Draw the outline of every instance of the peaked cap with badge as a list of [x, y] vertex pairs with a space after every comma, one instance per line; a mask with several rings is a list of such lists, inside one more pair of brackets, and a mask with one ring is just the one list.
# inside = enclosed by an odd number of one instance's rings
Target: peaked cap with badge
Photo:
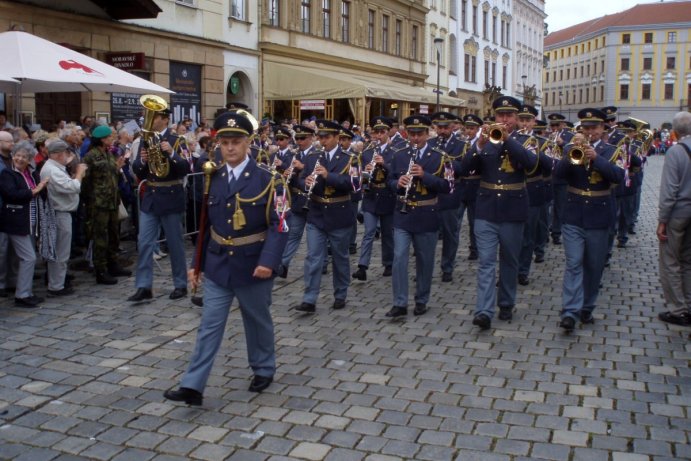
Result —
[[483, 123], [482, 119], [476, 115], [472, 114], [465, 114], [467, 115], [463, 116], [462, 121], [465, 126], [481, 126]]
[[435, 112], [430, 117], [432, 124], [440, 126], [447, 126], [453, 122], [457, 122], [458, 118], [457, 116], [451, 113], [447, 112]]
[[493, 101], [492, 106], [495, 113], [510, 112], [518, 112], [521, 107], [521, 104], [519, 100], [513, 97], [509, 96], [500, 96]]
[[250, 136], [253, 132], [253, 126], [249, 119], [243, 115], [235, 112], [225, 112], [217, 117], [213, 126], [217, 136], [231, 137]]
[[301, 125], [296, 125], [292, 128], [295, 133], [295, 138], [306, 138], [314, 135], [315, 131], [310, 127], [303, 125], [299, 124]]
[[385, 116], [377, 116], [371, 119], [370, 125], [373, 130], [386, 130], [390, 129], [393, 125], [392, 120]]
[[523, 104], [520, 109], [518, 113], [519, 117], [529, 117], [536, 118], [538, 114], [538, 110], [533, 106], [531, 105]]
[[406, 131], [411, 132], [419, 132], [423, 131], [428, 130], [431, 125], [431, 122], [430, 118], [424, 115], [413, 115], [404, 119], [403, 121]]
[[593, 108], [586, 108], [578, 111], [578, 117], [581, 123], [581, 126], [594, 126], [604, 122], [606, 118], [606, 114], [599, 109]]
[[336, 122], [330, 120], [320, 119], [316, 119], [315, 123], [317, 127], [317, 135], [337, 135], [341, 130], [341, 126]]

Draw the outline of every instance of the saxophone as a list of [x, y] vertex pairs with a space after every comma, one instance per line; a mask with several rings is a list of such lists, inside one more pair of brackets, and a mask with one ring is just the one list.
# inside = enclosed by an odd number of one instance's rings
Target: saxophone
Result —
[[147, 150], [148, 156], [148, 164], [150, 173], [159, 178], [165, 178], [169, 173], [170, 165], [166, 156], [162, 151], [160, 145], [161, 142], [158, 134], [152, 130], [153, 123], [156, 113], [164, 110], [168, 107], [166, 101], [161, 97], [154, 95], [143, 95], [140, 99], [140, 104], [145, 108], [144, 121], [142, 128], [142, 135], [144, 146]]

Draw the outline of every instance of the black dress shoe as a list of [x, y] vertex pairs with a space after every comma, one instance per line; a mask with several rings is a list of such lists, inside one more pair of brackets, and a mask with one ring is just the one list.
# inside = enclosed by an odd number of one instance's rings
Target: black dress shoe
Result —
[[124, 268], [118, 264], [113, 264], [108, 267], [108, 274], [114, 277], [128, 277], [132, 275], [132, 271]]
[[581, 310], [580, 315], [580, 319], [581, 323], [586, 324], [593, 324], [594, 322], [594, 318], [591, 312], [588, 312]]
[[529, 284], [529, 280], [527, 275], [521, 274], [519, 274], [518, 277], [518, 284], [525, 286]]
[[134, 302], [139, 302], [148, 299], [152, 299], [153, 297], [152, 292], [150, 288], [138, 288], [134, 295], [130, 296], [127, 300], [127, 301]]
[[352, 278], [357, 280], [366, 281], [367, 279], [367, 272], [366, 274], [367, 267], [362, 265], [359, 265], [357, 271], [352, 274]]
[[513, 307], [500, 307], [498, 316], [499, 320], [508, 321], [512, 320], [513, 314]]
[[413, 313], [415, 316], [419, 316], [425, 314], [429, 309], [426, 304], [420, 303], [416, 303]]
[[564, 317], [561, 321], [559, 325], [560, 327], [564, 329], [566, 333], [569, 333], [573, 331], [575, 327], [575, 320], [571, 317]]
[[167, 399], [173, 401], [177, 401], [184, 402], [189, 405], [196, 406], [202, 405], [203, 397], [201, 393], [193, 389], [182, 387], [177, 390], [168, 390], [164, 392], [163, 396]]
[[342, 309], [346, 307], [346, 300], [336, 299], [333, 304], [331, 309], [338, 310]]
[[393, 276], [392, 275], [392, 267], [390, 266], [386, 266], [382, 275], [385, 277]]
[[468, 257], [468, 260], [478, 260], [479, 257], [477, 251], [471, 251]]
[[186, 296], [188, 292], [186, 288], [175, 288], [171, 293], [169, 296], [169, 299], [174, 300], [182, 298]]
[[199, 296], [192, 296], [191, 300], [192, 304], [199, 307], [203, 307], [203, 297]]
[[552, 239], [553, 244], [556, 245], [561, 245], [561, 240], [559, 236], [553, 236]]
[[617, 248], [626, 248], [626, 242], [620, 241], [619, 241], [617, 245]]
[[480, 315], [475, 316], [473, 320], [473, 325], [478, 326], [482, 331], [487, 330], [491, 328], [491, 320], [487, 315], [483, 314], [478, 314]]
[[350, 245], [349, 248], [349, 254], [351, 255], [355, 255], [357, 253], [357, 249], [356, 245]]
[[259, 376], [260, 375], [255, 375], [252, 380], [249, 387], [249, 391], [259, 393], [269, 387], [273, 380], [273, 376], [269, 377]]
[[358, 212], [356, 216], [357, 220], [358, 223], [363, 224], [364, 222], [364, 216], [362, 212]]
[[288, 268], [288, 267], [281, 264], [278, 269], [277, 274], [277, 276], [284, 279], [287, 278]]
[[315, 313], [317, 307], [313, 304], [304, 302], [299, 305], [299, 306], [295, 307], [295, 310], [299, 312], [308, 313]]
[[96, 278], [97, 284], [112, 285], [117, 284], [117, 279], [106, 272], [104, 271], [99, 271], [97, 272], [96, 273]]
[[385, 316], [391, 318], [395, 318], [402, 317], [407, 315], [407, 308], [405, 307], [397, 306], [393, 306], [391, 310], [385, 314]]
[[444, 282], [449, 282], [453, 281], [453, 278], [452, 273], [448, 272], [443, 272], [442, 274], [441, 281]]
[[658, 315], [659, 319], [664, 322], [676, 325], [685, 326], [691, 326], [691, 313], [684, 312], [678, 313], [667, 311], [668, 312], [663, 312]]
[[38, 305], [45, 300], [40, 297], [34, 296], [36, 295], [32, 295], [24, 298], [15, 298], [15, 307], [31, 308], [35, 308], [40, 306]]
[[322, 268], [322, 275], [324, 275], [328, 274], [328, 264], [325, 263]]
[[66, 286], [62, 289], [58, 290], [53, 290], [47, 289], [47, 293], [49, 297], [57, 297], [70, 295], [74, 294], [75, 290], [70, 287]]
[[543, 255], [536, 255], [534, 261], [536, 263], [543, 263], [545, 260]]
[[632, 235], [636, 235], [636, 230], [635, 232], [634, 228], [629, 228], [627, 232], [628, 232], [628, 234]]

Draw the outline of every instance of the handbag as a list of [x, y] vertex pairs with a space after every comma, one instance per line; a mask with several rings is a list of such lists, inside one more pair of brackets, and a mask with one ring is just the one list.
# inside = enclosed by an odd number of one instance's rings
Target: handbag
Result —
[[118, 210], [118, 219], [121, 221], [126, 219], [130, 216], [127, 210], [122, 201], [123, 200], [120, 200]]

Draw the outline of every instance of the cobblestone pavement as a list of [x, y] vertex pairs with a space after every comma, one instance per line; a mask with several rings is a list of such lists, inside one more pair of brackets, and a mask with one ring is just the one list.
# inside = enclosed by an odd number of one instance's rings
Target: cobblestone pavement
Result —
[[429, 314], [393, 323], [383, 316], [391, 304], [390, 279], [375, 278], [382, 272], [377, 252], [367, 282], [352, 283], [346, 310], [330, 311], [330, 277], [325, 277], [316, 315], [304, 317], [289, 309], [300, 302], [303, 284], [298, 277], [304, 246], [286, 281], [275, 283], [273, 310], [277, 335], [278, 370], [275, 383], [262, 395], [247, 392], [250, 377], [239, 313], [233, 309], [225, 342], [217, 360], [201, 409], [165, 402], [161, 392], [176, 386], [191, 353], [200, 315], [187, 298], [171, 303], [167, 296], [172, 287], [168, 276], [157, 275], [154, 303], [133, 307], [123, 300], [133, 292], [133, 278], [115, 287], [93, 286], [91, 275], [76, 285], [80, 295], [47, 300], [40, 310], [14, 309], [7, 298], [0, 303], [0, 458], [18, 460], [224, 460], [364, 460], [523, 460], [652, 461], [691, 459], [691, 386], [689, 329], [665, 325], [655, 318], [663, 308], [657, 274], [656, 209], [662, 158], [652, 158], [647, 169], [640, 222], [628, 248], [617, 250], [605, 275], [595, 322], [566, 337], [558, 327], [562, 272], [562, 247], [550, 246], [548, 262], [535, 265], [529, 287], [519, 287], [517, 313], [512, 324], [495, 320], [494, 329], [482, 334], [470, 324], [475, 295], [475, 263], [467, 263], [467, 229], [464, 225], [459, 265], [452, 284], [442, 284], [436, 273]]

